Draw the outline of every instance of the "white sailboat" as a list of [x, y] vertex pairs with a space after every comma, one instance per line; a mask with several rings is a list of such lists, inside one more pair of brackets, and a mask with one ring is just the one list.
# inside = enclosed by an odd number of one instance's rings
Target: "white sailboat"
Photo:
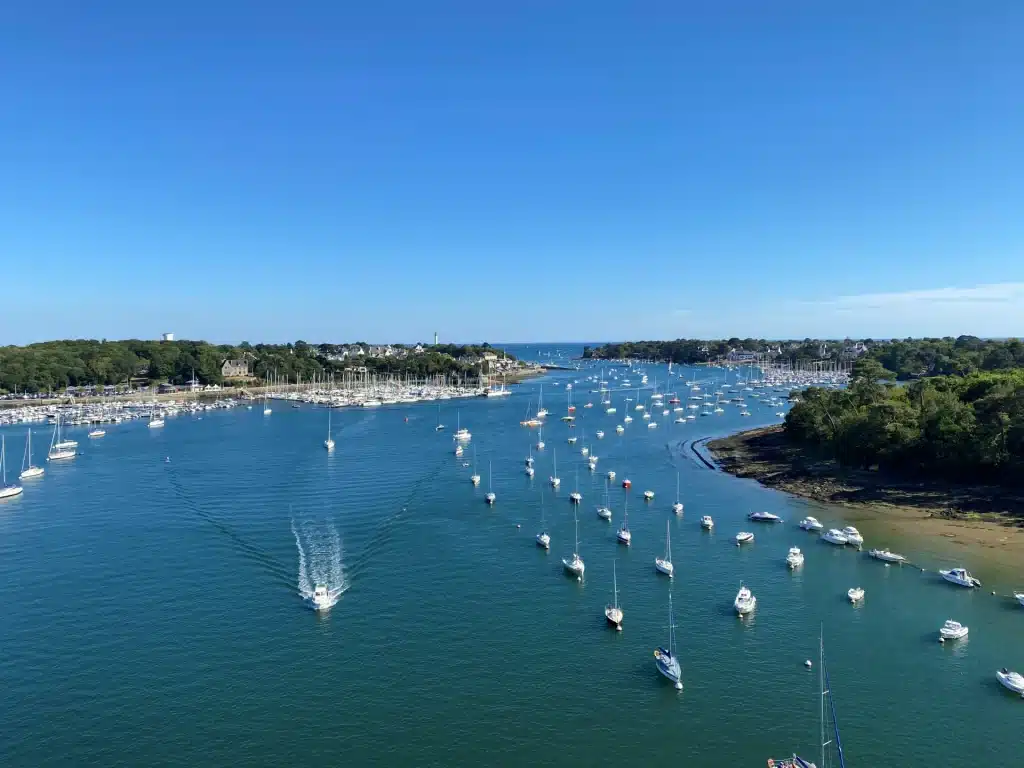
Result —
[[441, 423], [440, 416], [441, 409], [439, 404], [438, 406], [437, 413], [437, 419], [435, 427], [435, 431], [438, 432], [445, 430], [445, 425]]
[[32, 463], [31, 431], [30, 428], [27, 434], [25, 451], [23, 458], [22, 470], [19, 475], [19, 479], [24, 480], [42, 476], [45, 470], [43, 468], [34, 466]]
[[485, 502], [490, 505], [494, 504], [496, 500], [496, 496], [492, 489], [493, 487], [492, 483], [491, 462], [489, 459], [488, 482], [488, 491], [485, 495]]
[[332, 437], [331, 432], [331, 413], [332, 407], [330, 403], [327, 404], [328, 416], [328, 425], [327, 438], [323, 444], [325, 449], [330, 452], [334, 450], [335, 446], [335, 442]]
[[631, 542], [631, 533], [628, 526], [628, 496], [624, 501], [624, 517], [623, 522], [616, 534], [617, 540], [621, 543], [630, 546]]
[[538, 431], [538, 440], [535, 446], [537, 450], [542, 450], [545, 448], [545, 444], [543, 440], [543, 430], [541, 426]]
[[613, 604], [607, 605], [604, 611], [607, 620], [610, 624], [615, 626], [617, 631], [622, 631], [623, 612], [618, 603], [616, 563], [613, 560]]
[[669, 522], [666, 520], [666, 549], [664, 557], [655, 559], [655, 566], [658, 572], [665, 574], [672, 578], [674, 574], [674, 567], [671, 558], [671, 547]]
[[557, 475], [557, 451], [553, 451], [553, 474], [549, 478], [550, 483], [553, 488], [557, 488], [560, 484], [560, 479]]
[[6, 470], [7, 468], [5, 454], [5, 436], [0, 435], [0, 500], [10, 499], [23, 493], [23, 488], [18, 485], [8, 485], [6, 479]]
[[676, 654], [674, 634], [674, 619], [672, 601], [672, 593], [670, 588], [669, 597], [669, 639], [668, 648], [660, 647], [654, 651], [654, 655], [658, 672], [673, 683], [676, 690], [683, 690], [681, 666]]
[[575, 472], [575, 480], [574, 491], [570, 495], [570, 499], [571, 503], [578, 505], [582, 500], [582, 496], [578, 490], [578, 467]]
[[48, 454], [48, 460], [64, 460], [73, 458], [77, 455], [74, 449], [64, 448], [59, 448], [60, 426], [61, 424], [60, 415], [58, 414], [56, 423], [53, 435], [51, 439], [51, 445]]
[[480, 484], [481, 478], [477, 471], [476, 447], [474, 445], [473, 454], [473, 473], [470, 478], [472, 485], [476, 486]]
[[579, 581], [581, 581], [585, 570], [584, 562], [579, 554], [578, 535], [578, 517], [574, 511], [575, 531], [575, 548], [571, 558], [563, 558], [563, 564], [566, 571], [571, 574], [576, 576]]
[[541, 530], [535, 537], [537, 545], [549, 551], [551, 541], [550, 536], [546, 531], [544, 509], [544, 501], [543, 492], [541, 492]]
[[548, 411], [544, 409], [542, 400], [543, 398], [543, 384], [540, 387], [538, 398], [538, 410], [536, 414], [536, 419], [542, 419], [548, 415]]
[[597, 508], [597, 516], [602, 519], [610, 521], [612, 518], [612, 512], [609, 505], [608, 494], [608, 489], [606, 484], [603, 505]]
[[271, 415], [272, 411], [268, 401], [267, 394], [266, 381], [264, 381], [263, 404], [264, 406], [263, 411], [263, 415], [267, 416]]
[[672, 507], [672, 511], [678, 516], [683, 515], [684, 511], [684, 506], [680, 500], [679, 495], [679, 476], [678, 472], [676, 473], [677, 487], [676, 500]]

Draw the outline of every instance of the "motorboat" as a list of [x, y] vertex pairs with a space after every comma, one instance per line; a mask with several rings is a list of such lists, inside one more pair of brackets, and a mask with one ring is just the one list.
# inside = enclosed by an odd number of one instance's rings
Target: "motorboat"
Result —
[[847, 544], [847, 538], [839, 529], [829, 529], [826, 533], [821, 536], [821, 539], [829, 543], [837, 545], [844, 546]]
[[627, 478], [625, 478], [622, 482], [622, 486], [625, 490], [631, 488], [631, 481]]
[[596, 435], [597, 439], [603, 439], [605, 435], [605, 433], [604, 432], [600, 430], [596, 432]]
[[568, 573], [575, 576], [581, 581], [585, 570], [585, 565], [583, 560], [578, 553], [579, 549], [578, 542], [578, 517], [574, 516], [576, 524], [575, 548], [571, 558], [563, 558], [562, 562], [565, 569]]
[[464, 449], [462, 445], [457, 445], [454, 451], [454, 455], [457, 457], [460, 457], [464, 455]]
[[1021, 605], [1024, 606], [1024, 593], [1015, 593], [1014, 596]]
[[88, 433], [88, 438], [99, 438], [105, 436], [106, 432], [102, 429], [94, 429]]
[[960, 567], [946, 570], [938, 570], [943, 579], [951, 583], [968, 588], [976, 588], [981, 586], [981, 581], [973, 577], [966, 569]]
[[617, 579], [615, 563], [613, 560], [613, 604], [606, 605], [604, 612], [606, 619], [611, 625], [615, 626], [618, 631], [622, 631], [623, 612], [618, 603]]
[[575, 436], [570, 436], [567, 440], [567, 444], [572, 445], [573, 445], [577, 442], [578, 438]]
[[804, 556], [800, 549], [796, 547], [789, 548], [789, 551], [786, 560], [787, 564], [790, 569], [796, 569], [800, 567], [804, 564]]
[[756, 606], [756, 598], [747, 587], [741, 585], [734, 601], [734, 608], [739, 616], [743, 616], [752, 612]]
[[681, 667], [675, 649], [672, 595], [670, 590], [669, 597], [669, 640], [668, 647], [659, 647], [653, 652], [659, 673], [671, 681], [677, 691], [683, 689]]
[[615, 471], [611, 470], [607, 472], [606, 476], [608, 480], [614, 480], [616, 476], [616, 475]]
[[326, 585], [316, 585], [314, 591], [311, 595], [307, 596], [306, 600], [310, 607], [317, 611], [324, 611], [330, 609], [336, 601], [337, 596], [337, 592], [330, 590]]
[[671, 578], [674, 574], [674, 567], [671, 560], [671, 553], [670, 530], [668, 521], [666, 521], [666, 549], [664, 557], [655, 559], [655, 566], [657, 571], [669, 576]]
[[864, 539], [858, 530], [852, 526], [848, 526], [841, 530], [843, 534], [847, 538], [847, 542], [852, 545], [859, 547], [863, 545]]
[[617, 434], [623, 434], [624, 432], [624, 428], [622, 424], [616, 426], [615, 430]]
[[862, 601], [864, 598], [865, 593], [863, 588], [856, 587], [848, 590], [847, 594], [849, 599], [851, 603], [856, 603]]
[[814, 517], [812, 516], [808, 516], [801, 520], [799, 526], [802, 529], [808, 531], [819, 531], [823, 529], [823, 524]]
[[945, 621], [944, 625], [940, 629], [940, 641], [960, 639], [968, 635], [968, 627], [956, 621], [950, 619]]
[[754, 541], [754, 534], [751, 532], [740, 531], [742, 532], [737, 533], [735, 538], [737, 545]]
[[1014, 671], [1011, 671], [1004, 667], [996, 673], [997, 678], [1002, 685], [1008, 689], [1024, 697], [1024, 676]]
[[714, 522], [711, 516], [707, 515], [703, 515], [700, 522], [702, 528], [706, 530], [711, 530], [714, 526]]
[[902, 563], [906, 561], [906, 557], [902, 555], [892, 552], [887, 549], [874, 549], [869, 552], [869, 554], [872, 558], [889, 563]]
[[767, 512], [753, 512], [748, 515], [748, 520], [756, 522], [764, 522], [771, 523], [782, 522], [782, 519], [777, 515]]
[[460, 428], [454, 435], [455, 440], [464, 442], [471, 440], [472, 436], [469, 430], [465, 428]]
[[643, 494], [644, 501], [652, 501], [655, 495], [653, 491], [649, 490], [645, 490]]

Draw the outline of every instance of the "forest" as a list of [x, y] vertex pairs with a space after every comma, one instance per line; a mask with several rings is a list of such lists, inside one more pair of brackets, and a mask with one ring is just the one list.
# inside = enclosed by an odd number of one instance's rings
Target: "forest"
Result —
[[849, 388], [838, 390], [810, 388], [786, 416], [785, 431], [788, 438], [812, 451], [836, 459], [840, 465], [858, 469], [877, 469], [924, 477], [1014, 485], [1024, 484], [1024, 370], [970, 373], [960, 376], [931, 376], [905, 385], [880, 383], [890, 375], [876, 360], [867, 359], [857, 362]]
[[0, 392], [39, 392], [62, 391], [67, 387], [121, 385], [131, 380], [183, 384], [195, 377], [202, 384], [223, 384], [221, 366], [226, 359], [249, 358], [253, 375], [261, 379], [275, 378], [284, 381], [309, 380], [313, 377], [337, 373], [351, 366], [365, 367], [372, 372], [427, 376], [440, 374], [473, 375], [480, 369], [476, 361], [486, 351], [501, 352], [486, 345], [445, 345], [427, 348], [418, 355], [402, 347], [403, 354], [390, 357], [361, 356], [348, 360], [330, 359], [329, 354], [347, 345], [314, 345], [301, 341], [279, 345], [264, 344], [216, 345], [204, 341], [88, 340], [62, 340], [19, 346], [0, 347]]

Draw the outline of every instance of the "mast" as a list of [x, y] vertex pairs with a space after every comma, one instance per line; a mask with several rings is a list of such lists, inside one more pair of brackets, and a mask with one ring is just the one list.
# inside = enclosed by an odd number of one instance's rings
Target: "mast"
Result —
[[614, 602], [614, 606], [616, 610], [618, 610], [617, 587], [616, 563], [617, 562], [613, 561], [613, 582]]

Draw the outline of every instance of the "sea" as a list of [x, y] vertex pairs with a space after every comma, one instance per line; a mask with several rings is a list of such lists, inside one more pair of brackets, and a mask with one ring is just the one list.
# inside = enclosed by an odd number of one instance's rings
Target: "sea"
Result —
[[[596, 364], [579, 371], [556, 371], [514, 386], [512, 396], [334, 411], [335, 452], [323, 450], [328, 418], [323, 408], [276, 403], [272, 415], [244, 408], [171, 418], [162, 430], [137, 422], [106, 426], [106, 437], [91, 441], [74, 427], [82, 455], [51, 466], [16, 499], [0, 505], [0, 766], [755, 766], [796, 753], [820, 764], [822, 691], [819, 679], [819, 638], [823, 639], [836, 722], [848, 766], [1020, 766], [1019, 737], [1024, 702], [999, 686], [994, 672], [1004, 666], [1024, 671], [1024, 609], [1008, 596], [1024, 577], [935, 555], [924, 541], [882, 539], [882, 529], [861, 526], [867, 546], [892, 546], [915, 564], [889, 567], [853, 549], [829, 546], [796, 525], [812, 513], [828, 527], [846, 524], [846, 510], [805, 502], [708, 468], [695, 454], [695, 441], [777, 421], [776, 409], [748, 400], [750, 418], [736, 408], [678, 425], [657, 410], [651, 430], [635, 411], [637, 391], [613, 391], [614, 416], [605, 413], [586, 376], [627, 372], [619, 366]], [[677, 692], [656, 670], [652, 651], [668, 641], [670, 591], [685, 688]], [[650, 382], [687, 400], [686, 379], [707, 381], [723, 372], [646, 365]], [[520, 345], [509, 351], [544, 362], [572, 364], [580, 345]], [[940, 580], [936, 568], [965, 564], [986, 583], [982, 590], [962, 590]], [[341, 595], [328, 613], [310, 611], [300, 595], [321, 582]], [[565, 575], [561, 561], [574, 550], [574, 511], [586, 570], [582, 583]], [[602, 610], [612, 599], [613, 562], [624, 616], [622, 632], [608, 628]], [[938, 644], [938, 628], [950, 617], [970, 626], [968, 640]], [[5, 428], [8, 460], [16, 475], [26, 428]], [[757, 596], [756, 612], [739, 620], [732, 602], [742, 583]], [[521, 426], [541, 397], [550, 413], [537, 451], [538, 431]], [[657, 575], [653, 560], [664, 552], [668, 524], [676, 577]], [[463, 457], [454, 456], [452, 433], [457, 423], [473, 433]], [[620, 546], [614, 534], [628, 507], [633, 546]], [[790, 573], [784, 559], [793, 545], [805, 551], [804, 568]], [[745, 516], [760, 509], [783, 517], [776, 525], [750, 524]], [[550, 552], [534, 545], [543, 514], [552, 542]], [[578, 407], [575, 428], [561, 421], [571, 397]], [[845, 593], [854, 585], [866, 589], [864, 602], [852, 606]], [[606, 496], [615, 518], [607, 523], [594, 513]], [[734, 535], [752, 529], [755, 543], [737, 548]], [[599, 456], [597, 472], [589, 472], [581, 446]], [[526, 477], [523, 461], [532, 451], [537, 475]], [[627, 412], [635, 418], [620, 437], [614, 430]], [[684, 516], [672, 514], [678, 481]], [[577, 510], [567, 498], [576, 487], [584, 496]], [[716, 520], [711, 533], [698, 525], [705, 513]], [[556, 464], [562, 487], [548, 486]]]

